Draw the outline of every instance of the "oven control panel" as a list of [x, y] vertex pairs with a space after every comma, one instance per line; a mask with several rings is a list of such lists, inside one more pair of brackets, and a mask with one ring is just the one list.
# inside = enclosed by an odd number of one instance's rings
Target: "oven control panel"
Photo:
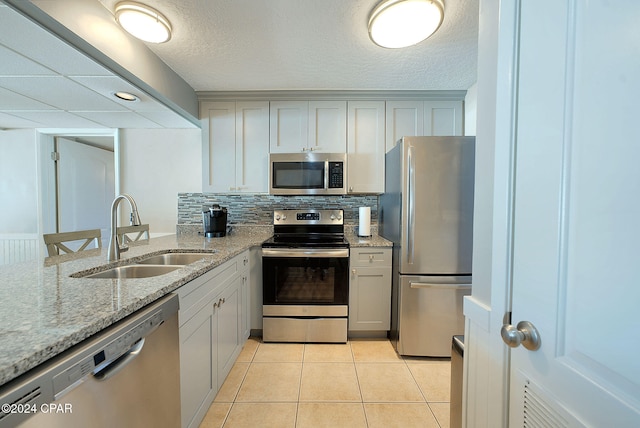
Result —
[[310, 210], [274, 210], [274, 225], [343, 225], [344, 219], [343, 210]]
[[320, 219], [320, 213], [316, 212], [307, 212], [303, 213], [296, 213], [296, 220], [299, 221], [319, 221]]

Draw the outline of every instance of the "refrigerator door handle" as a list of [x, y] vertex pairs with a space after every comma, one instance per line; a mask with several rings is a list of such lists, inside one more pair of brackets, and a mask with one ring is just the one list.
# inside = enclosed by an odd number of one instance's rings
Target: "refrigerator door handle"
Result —
[[413, 154], [413, 147], [408, 147], [408, 175], [407, 179], [408, 207], [408, 219], [407, 242], [407, 261], [409, 264], [413, 264], [414, 256], [414, 244], [415, 222], [415, 160]]
[[467, 289], [471, 288], [472, 284], [466, 283], [459, 284], [451, 283], [432, 283], [416, 282], [410, 281], [410, 288], [414, 289], [423, 288], [432, 288], [455, 289]]

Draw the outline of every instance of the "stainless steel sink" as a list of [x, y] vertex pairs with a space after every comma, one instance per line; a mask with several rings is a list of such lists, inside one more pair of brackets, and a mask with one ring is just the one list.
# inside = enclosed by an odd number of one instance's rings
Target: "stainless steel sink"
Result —
[[126, 265], [115, 267], [99, 272], [91, 274], [84, 274], [82, 271], [70, 276], [80, 278], [105, 278], [109, 279], [128, 278], [146, 278], [158, 276], [168, 273], [181, 268], [186, 265], [205, 259], [213, 255], [213, 252], [172, 252], [150, 256], [139, 261]]
[[206, 258], [212, 255], [212, 253], [167, 253], [149, 257], [137, 262], [138, 264], [153, 265], [186, 265]]
[[162, 275], [183, 267], [179, 265], [141, 265], [137, 264], [135, 265], [126, 265], [113, 268], [93, 274], [85, 276], [87, 278], [110, 278], [114, 279], [123, 278], [147, 278]]

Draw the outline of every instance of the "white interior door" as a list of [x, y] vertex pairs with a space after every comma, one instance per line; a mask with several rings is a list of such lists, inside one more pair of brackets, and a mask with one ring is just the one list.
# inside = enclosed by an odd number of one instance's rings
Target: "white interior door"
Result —
[[73, 141], [62, 137], [56, 137], [57, 151], [59, 155], [57, 170], [57, 204], [58, 232], [64, 232], [98, 228], [102, 229], [103, 247], [108, 241], [110, 226], [110, 208], [114, 197], [115, 189], [114, 156], [113, 152]]
[[637, 315], [640, 291], [636, 268], [640, 261], [640, 150], [637, 113], [640, 89], [640, 3], [636, 0], [526, 0], [520, 2], [521, 27], [516, 145], [514, 240], [512, 274], [512, 325], [527, 319], [538, 328], [542, 346], [535, 352], [520, 346], [511, 351], [510, 426], [549, 426], [640, 427], [640, 319]]

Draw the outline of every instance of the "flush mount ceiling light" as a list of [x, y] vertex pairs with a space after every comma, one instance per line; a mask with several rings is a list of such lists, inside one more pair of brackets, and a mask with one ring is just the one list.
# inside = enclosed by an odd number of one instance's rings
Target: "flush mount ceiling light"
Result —
[[113, 95], [119, 99], [124, 101], [133, 102], [138, 101], [138, 97], [133, 94], [127, 92], [121, 91], [117, 91], [119, 92], [114, 92]]
[[124, 1], [115, 5], [115, 17], [119, 24], [128, 32], [137, 38], [147, 42], [156, 43], [162, 43], [168, 41], [171, 37], [171, 26], [168, 20], [161, 13], [154, 9], [141, 3], [130, 1]]
[[386, 48], [400, 48], [414, 45], [424, 40], [433, 34], [441, 25], [444, 15], [444, 5], [442, 0], [384, 0], [374, 8], [370, 16], [368, 27], [370, 37], [374, 43]]

